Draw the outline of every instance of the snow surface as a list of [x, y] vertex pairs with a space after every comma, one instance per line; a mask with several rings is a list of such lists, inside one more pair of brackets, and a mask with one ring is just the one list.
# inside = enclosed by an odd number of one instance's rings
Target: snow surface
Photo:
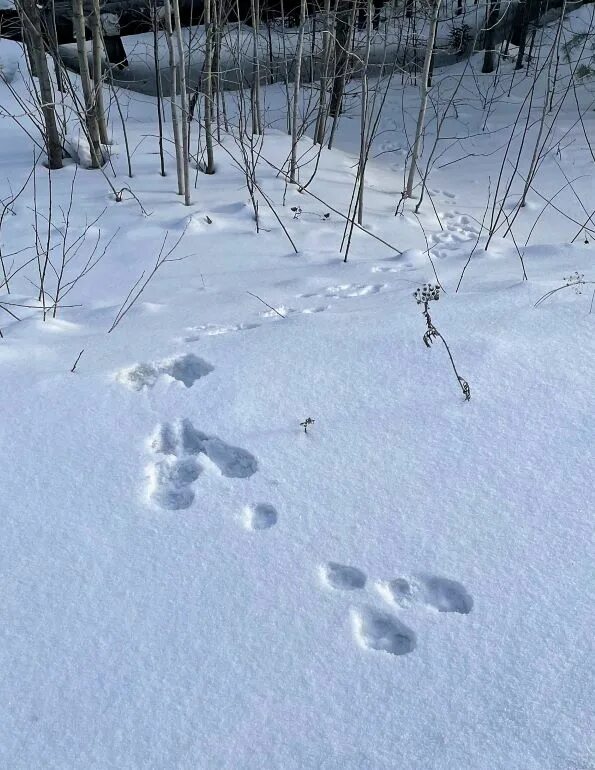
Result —
[[11, 83], [17, 71], [21, 58], [21, 46], [15, 42], [0, 38], [0, 80], [6, 83]]
[[[286, 134], [271, 128], [264, 139], [257, 179], [300, 252], [296, 253], [261, 196], [258, 235], [233, 138], [222, 136], [215, 176], [199, 175], [190, 210], [176, 196], [174, 160], [167, 151], [167, 177], [158, 176], [155, 100], [120, 91], [135, 176], [128, 180], [121, 127], [113, 110], [115, 185], [132, 189], [144, 208], [127, 192], [117, 204], [102, 174], [68, 165], [51, 175], [57, 261], [72, 188], [74, 200], [67, 243], [89, 231], [65, 278], [73, 281], [93, 254], [107, 253], [70, 291], [56, 317], [43, 321], [35, 291], [36, 263], [18, 273], [0, 296], [2, 411], [0, 416], [3, 622], [0, 627], [0, 766], [8, 768], [325, 768], [435, 770], [574, 770], [593, 767], [593, 419], [594, 325], [589, 286], [562, 290], [535, 308], [536, 301], [576, 270], [593, 281], [593, 239], [580, 228], [595, 206], [588, 141], [595, 125], [590, 83], [579, 83], [556, 120], [547, 157], [514, 227], [516, 246], [501, 228], [487, 250], [479, 229], [507, 139], [530, 80], [504, 63], [485, 131], [483, 100], [494, 88], [475, 58], [468, 78], [465, 63], [435, 73], [443, 97], [465, 75], [455, 117], [447, 119], [424, 205], [416, 218], [411, 201], [395, 219], [419, 92], [401, 79], [392, 83], [367, 177], [364, 232], [355, 230], [347, 263], [339, 249], [356, 170], [359, 125], [356, 89], [350, 93], [334, 151], [323, 150], [311, 190], [322, 202], [285, 184], [276, 171], [290, 152]], [[0, 83], [0, 197], [5, 204], [28, 178], [33, 142], [4, 112], [20, 112]], [[32, 181], [3, 219], [0, 241], [10, 271], [35, 254]], [[426, 324], [412, 292], [435, 275], [447, 291], [430, 309], [472, 391], [465, 403], [439, 340], [428, 350], [422, 342]], [[107, 333], [130, 288], [154, 263], [166, 236], [175, 252], [114, 331]], [[37, 167], [36, 188], [41, 233], [49, 202], [47, 169]], [[265, 90], [270, 123], [282, 128], [283, 93], [277, 86]], [[304, 137], [302, 180], [312, 174], [314, 151]], [[517, 201], [523, 185], [517, 178], [510, 197]], [[456, 282], [472, 254], [459, 292]], [[589, 6], [573, 16], [583, 24]]]

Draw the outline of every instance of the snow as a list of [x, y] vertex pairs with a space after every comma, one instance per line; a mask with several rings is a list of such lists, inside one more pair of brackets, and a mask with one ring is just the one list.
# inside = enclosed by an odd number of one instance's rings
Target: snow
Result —
[[[0, 628], [0, 766], [14, 768], [325, 768], [436, 770], [563, 770], [594, 766], [589, 727], [593, 717], [592, 571], [594, 318], [589, 285], [577, 284], [534, 304], [576, 271], [593, 281], [592, 162], [585, 136], [593, 135], [592, 82], [580, 82], [557, 117], [536, 182], [514, 223], [515, 245], [502, 226], [487, 249], [479, 231], [490, 189], [493, 195], [508, 135], [531, 80], [504, 63], [495, 90], [476, 59], [434, 73], [444, 100], [464, 75], [455, 115], [445, 122], [425, 201], [416, 217], [411, 200], [395, 218], [418, 97], [417, 88], [394, 78], [367, 174], [364, 231], [355, 230], [346, 264], [340, 246], [356, 171], [359, 131], [357, 86], [350, 92], [333, 151], [324, 150], [309, 194], [286, 184], [276, 172], [290, 153], [281, 115], [285, 96], [279, 85], [264, 89], [269, 121], [256, 176], [298, 249], [297, 253], [261, 196], [258, 234], [234, 139], [223, 134], [214, 176], [199, 175], [190, 210], [176, 197], [175, 162], [168, 149], [166, 178], [158, 174], [155, 101], [130, 91], [119, 91], [132, 156], [133, 178], [128, 178], [121, 125], [112, 112], [114, 186], [131, 190], [117, 203], [102, 173], [73, 165], [51, 173], [54, 253], [86, 236], [66, 267], [65, 284], [107, 251], [65, 297], [56, 317], [43, 321], [35, 288], [38, 264], [22, 269], [0, 293], [2, 412], [0, 416], [3, 622]], [[5, 113], [18, 111], [6, 86], [0, 83], [0, 198], [5, 206], [30, 173], [33, 142]], [[35, 254], [33, 181], [3, 217], [0, 245], [10, 271]], [[427, 325], [412, 293], [436, 276], [446, 292], [428, 307], [472, 393], [465, 403], [440, 339], [427, 349], [422, 340]], [[119, 324], [108, 333], [130, 289], [155, 263], [167, 233], [166, 249], [178, 246]], [[43, 241], [49, 202], [47, 169], [36, 170], [37, 211]], [[302, 183], [312, 175], [315, 151], [302, 139]], [[578, 30], [593, 11], [587, 5], [569, 17]], [[524, 140], [531, 149], [539, 127], [531, 122]], [[499, 93], [486, 121], [482, 100]], [[508, 199], [519, 200], [523, 182], [516, 178]], [[524, 116], [512, 146], [518, 148], [525, 134]], [[426, 154], [436, 126], [430, 118]]]
[[82, 168], [89, 169], [92, 167], [92, 156], [89, 142], [82, 128], [78, 125], [75, 129], [66, 133], [64, 143], [64, 147], [70, 158]]
[[13, 80], [19, 64], [21, 60], [21, 46], [13, 41], [0, 38], [0, 81], [10, 84]]

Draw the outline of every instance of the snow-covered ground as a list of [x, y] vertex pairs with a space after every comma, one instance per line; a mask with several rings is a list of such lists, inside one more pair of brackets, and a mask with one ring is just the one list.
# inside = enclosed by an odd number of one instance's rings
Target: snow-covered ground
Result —
[[[277, 172], [290, 151], [281, 116], [285, 97], [280, 85], [264, 89], [268, 129], [256, 176], [297, 250], [259, 194], [260, 233], [256, 229], [235, 140], [222, 134], [215, 176], [199, 175], [189, 210], [175, 194], [175, 164], [168, 150], [166, 178], [158, 174], [155, 100], [127, 91], [120, 92], [135, 176], [127, 178], [122, 131], [114, 109], [113, 184], [128, 191], [117, 204], [101, 172], [67, 166], [51, 174], [52, 263], [59, 268], [63, 248], [84, 237], [69, 253], [62, 286], [93, 265], [65, 297], [56, 317], [43, 320], [34, 285], [39, 282], [36, 259], [12, 277], [0, 295], [2, 579], [0, 765], [7, 768], [172, 768], [414, 770], [586, 770], [593, 767], [593, 437], [594, 312], [590, 312], [593, 285], [577, 284], [534, 304], [575, 272], [593, 281], [593, 163], [588, 144], [595, 125], [592, 80], [578, 81], [557, 117], [534, 187], [514, 221], [514, 243], [502, 226], [485, 251], [488, 191], [493, 195], [510, 130], [531, 81], [506, 62], [495, 87], [477, 59], [435, 73], [434, 93], [444, 100], [461, 81], [418, 217], [411, 200], [395, 218], [418, 101], [417, 88], [393, 79], [367, 174], [364, 231], [355, 230], [346, 264], [340, 249], [359, 147], [358, 85], [350, 92], [333, 151], [324, 150], [308, 194], [286, 184]], [[3, 217], [0, 241], [8, 273], [35, 256], [35, 211], [43, 252], [49, 211], [48, 172], [40, 165], [25, 190]], [[35, 147], [13, 119], [0, 117], [0, 197], [5, 205], [27, 180]], [[465, 402], [441, 341], [424, 346], [425, 319], [412, 293], [436, 273], [445, 292], [429, 309], [472, 393]], [[134, 282], [151, 271], [164, 242], [174, 251], [115, 329], [108, 333]], [[539, 125], [522, 118], [512, 145], [533, 148]], [[302, 182], [313, 172], [315, 151], [303, 138]], [[3, 42], [0, 61], [13, 70], [21, 49]], [[7, 86], [0, 84], [2, 111], [22, 114]], [[504, 210], [512, 218], [523, 182], [517, 177]], [[573, 16], [574, 31], [589, 27], [589, 6]], [[27, 84], [16, 71], [10, 87], [24, 98]], [[436, 128], [429, 109], [426, 154]], [[562, 62], [558, 88], [570, 74]], [[486, 119], [483, 103], [497, 97]], [[50, 291], [59, 278], [49, 269]]]

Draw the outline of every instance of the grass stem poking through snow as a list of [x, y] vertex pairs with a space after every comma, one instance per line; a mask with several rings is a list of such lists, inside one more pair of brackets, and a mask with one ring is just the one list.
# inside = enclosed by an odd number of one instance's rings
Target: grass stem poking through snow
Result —
[[436, 284], [425, 284], [414, 292], [414, 296], [418, 304], [423, 305], [423, 314], [426, 322], [427, 328], [423, 338], [425, 344], [429, 349], [435, 339], [440, 339], [443, 343], [449, 356], [453, 369], [466, 401], [470, 400], [470, 388], [468, 382], [462, 377], [458, 373], [452, 354], [448, 345], [444, 338], [434, 325], [430, 316], [428, 306], [430, 301], [438, 301], [440, 296], [440, 286]]
[[75, 373], [75, 371], [80, 360], [84, 352], [83, 348], [79, 353], [71, 369], [71, 373]]
[[308, 426], [312, 425], [316, 422], [313, 418], [309, 417], [307, 417], [304, 421], [300, 423], [300, 426], [304, 428], [304, 433], [308, 434]]
[[[564, 289], [572, 287], [574, 288], [576, 294], [583, 294], [580, 287], [595, 284], [595, 281], [584, 281], [584, 274], [580, 274], [576, 272], [564, 278], [565, 284], [554, 289], [548, 292], [538, 299], [534, 306], [537, 307], [554, 294]], [[591, 303], [590, 313], [594, 302]]]
[[259, 296], [248, 291], [247, 294], [257, 299], [263, 304], [275, 313], [282, 318], [286, 319], [287, 317], [280, 312], [274, 307], [266, 302], [260, 297]]

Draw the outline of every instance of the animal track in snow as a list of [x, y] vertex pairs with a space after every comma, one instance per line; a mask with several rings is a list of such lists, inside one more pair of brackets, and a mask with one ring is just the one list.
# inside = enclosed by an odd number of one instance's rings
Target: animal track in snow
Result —
[[479, 226], [470, 216], [462, 214], [456, 211], [448, 212], [442, 215], [445, 220], [448, 220], [447, 224], [447, 228], [457, 228], [462, 232], [472, 233], [476, 235], [479, 231]]
[[326, 287], [319, 292], [307, 293], [298, 296], [305, 298], [318, 297], [341, 298], [349, 298], [369, 295], [378, 293], [387, 287], [385, 284], [343, 284], [341, 285]]
[[379, 593], [386, 601], [394, 603], [404, 608], [410, 606], [413, 602], [413, 589], [411, 583], [404, 578], [398, 578], [391, 581], [381, 581], [377, 582], [376, 587]]
[[381, 596], [388, 602], [406, 608], [418, 604], [422, 604], [441, 612], [454, 612], [467, 615], [473, 609], [473, 599], [461, 583], [449, 579], [436, 576], [423, 575], [410, 579], [401, 577], [390, 581], [381, 581], [377, 583], [377, 589]]
[[433, 195], [442, 195], [446, 197], [447, 198], [452, 200], [456, 198], [456, 196], [454, 193], [444, 190], [434, 189], [429, 192]]
[[424, 588], [424, 599], [426, 604], [441, 612], [455, 612], [463, 614], [468, 614], [471, 610], [473, 606], [473, 600], [466, 590], [463, 585], [455, 581], [444, 578], [433, 576], [426, 576], [422, 579]]
[[402, 655], [412, 652], [416, 645], [416, 638], [414, 632], [393, 616], [384, 612], [380, 612], [367, 605], [362, 608], [352, 609], [351, 613], [354, 637], [363, 648], [377, 651], [381, 651], [396, 655]]
[[322, 312], [328, 309], [328, 305], [324, 305], [307, 308], [301, 310], [283, 305], [280, 305], [273, 309], [268, 310], [261, 313], [262, 318], [277, 318], [281, 315], [285, 317], [302, 314], [313, 314]]
[[[420, 574], [412, 577], [400, 577], [387, 581], [375, 581], [374, 586], [379, 595], [394, 609], [404, 609], [417, 606], [425, 607], [438, 612], [469, 614], [473, 607], [473, 599], [462, 584], [450, 579], [428, 574]], [[355, 639], [362, 648], [398, 655], [406, 654], [413, 651], [417, 646], [416, 634], [391, 612], [378, 610], [373, 606], [368, 604], [360, 607], [352, 606], [351, 611], [352, 630]], [[328, 562], [319, 566], [319, 574], [323, 584], [337, 592], [344, 591], [354, 592], [365, 589], [367, 582], [367, 575], [358, 568], [333, 562]]]
[[190, 420], [185, 419], [171, 423], [165, 423], [159, 426], [150, 443], [153, 454], [163, 456], [153, 461], [149, 468], [149, 498], [160, 507], [172, 510], [186, 509], [191, 505], [195, 496], [192, 485], [207, 467], [215, 467], [221, 475], [231, 478], [246, 478], [254, 474], [258, 467], [256, 458], [246, 450], [229, 445], [218, 438], [203, 433], [195, 429]]
[[194, 499], [194, 492], [191, 485], [197, 480], [202, 471], [202, 467], [194, 457], [177, 458], [167, 457], [162, 460], [152, 464], [149, 470], [149, 498], [160, 507], [172, 510], [186, 509], [191, 505]]
[[472, 236], [446, 230], [433, 237], [430, 240], [432, 251], [438, 247], [439, 247], [446, 251], [458, 251], [462, 244], [468, 243], [470, 240], [474, 240], [476, 239]]
[[455, 211], [443, 214], [442, 216], [445, 221], [445, 229], [435, 235], [431, 236], [430, 240], [432, 247], [433, 255], [439, 258], [448, 256], [447, 252], [459, 250], [462, 245], [466, 244], [470, 241], [476, 241], [479, 231], [477, 226], [469, 216], [461, 214]]
[[332, 562], [329, 562], [320, 568], [321, 577], [326, 584], [331, 588], [338, 590], [353, 590], [365, 588], [367, 578], [366, 574], [357, 568]]
[[255, 224], [255, 217], [253, 209], [250, 203], [241, 201], [219, 205], [194, 214], [182, 222], [190, 232], [216, 232], [220, 230], [225, 230], [231, 232], [249, 232], [254, 230]]
[[322, 312], [328, 309], [329, 305], [324, 305], [320, 306], [317, 306], [309, 308], [306, 308], [300, 311], [303, 314], [314, 314]]
[[275, 508], [270, 503], [258, 503], [258, 504], [246, 506], [244, 510], [244, 524], [247, 529], [254, 530], [262, 530], [272, 528], [277, 522], [278, 518], [278, 514]]
[[214, 370], [212, 365], [191, 353], [153, 363], [141, 363], [129, 368], [121, 370], [117, 375], [118, 381], [135, 391], [140, 391], [146, 388], [153, 388], [160, 376], [166, 375], [182, 383], [189, 389], [196, 381]]
[[197, 341], [203, 336], [216, 336], [234, 332], [254, 329], [259, 327], [260, 324], [251, 323], [249, 324], [226, 325], [208, 324], [195, 327], [191, 327], [186, 330], [192, 334], [184, 338], [184, 342], [193, 342]]

